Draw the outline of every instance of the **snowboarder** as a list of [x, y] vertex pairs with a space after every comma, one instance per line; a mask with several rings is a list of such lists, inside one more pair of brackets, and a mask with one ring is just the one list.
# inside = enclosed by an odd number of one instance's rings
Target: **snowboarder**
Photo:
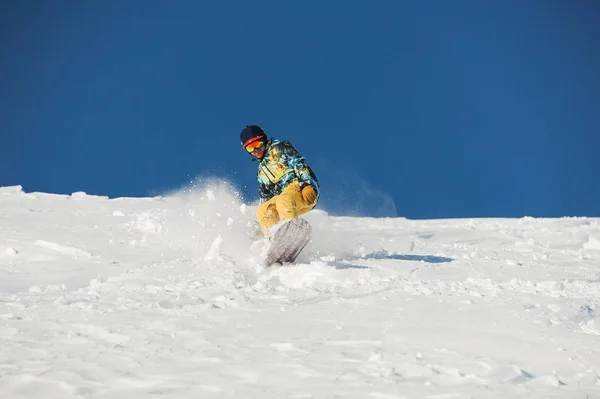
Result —
[[261, 127], [254, 125], [244, 126], [240, 136], [242, 147], [259, 162], [257, 175], [260, 198], [260, 204], [256, 213], [257, 220], [265, 237], [270, 237], [272, 227], [282, 221], [294, 219], [316, 207], [319, 197], [319, 190], [318, 181], [314, 173], [305, 160], [292, 145], [289, 141], [280, 141], [274, 138], [268, 139], [266, 133]]

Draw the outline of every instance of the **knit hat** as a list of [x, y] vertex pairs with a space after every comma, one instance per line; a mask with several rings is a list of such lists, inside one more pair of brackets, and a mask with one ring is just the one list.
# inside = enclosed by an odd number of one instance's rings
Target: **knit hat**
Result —
[[253, 142], [259, 140], [267, 140], [267, 136], [264, 130], [260, 127], [256, 125], [249, 125], [245, 126], [241, 132], [240, 137], [242, 148]]

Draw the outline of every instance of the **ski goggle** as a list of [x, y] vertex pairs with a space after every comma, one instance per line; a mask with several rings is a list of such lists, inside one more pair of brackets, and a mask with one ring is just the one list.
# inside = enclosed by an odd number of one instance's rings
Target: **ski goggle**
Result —
[[264, 146], [264, 144], [265, 144], [263, 140], [259, 140], [252, 142], [247, 145], [244, 148], [248, 151], [246, 152], [251, 153], [260, 148]]

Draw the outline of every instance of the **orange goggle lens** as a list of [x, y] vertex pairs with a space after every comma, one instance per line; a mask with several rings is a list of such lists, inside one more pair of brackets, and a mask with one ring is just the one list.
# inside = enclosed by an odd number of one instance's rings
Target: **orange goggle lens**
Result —
[[254, 151], [259, 148], [260, 148], [264, 145], [264, 141], [263, 140], [260, 140], [253, 142], [244, 147], [250, 153]]

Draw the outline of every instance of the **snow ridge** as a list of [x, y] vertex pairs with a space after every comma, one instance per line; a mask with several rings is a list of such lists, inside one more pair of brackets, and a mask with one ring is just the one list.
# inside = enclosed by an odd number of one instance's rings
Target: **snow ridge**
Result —
[[144, 397], [158, 395], [176, 398], [218, 397], [305, 398], [315, 397], [432, 398], [525, 398], [600, 397], [600, 356], [598, 352], [600, 288], [599, 253], [594, 237], [600, 237], [600, 220], [594, 218], [429, 220], [332, 217], [319, 210], [307, 215], [315, 234], [296, 265], [265, 269], [262, 265], [263, 244], [252, 240], [255, 206], [245, 204], [227, 182], [216, 182], [156, 198], [106, 198], [79, 193], [69, 196], [23, 192], [21, 187], [0, 188], [0, 337], [1, 341], [0, 390], [9, 398]]

